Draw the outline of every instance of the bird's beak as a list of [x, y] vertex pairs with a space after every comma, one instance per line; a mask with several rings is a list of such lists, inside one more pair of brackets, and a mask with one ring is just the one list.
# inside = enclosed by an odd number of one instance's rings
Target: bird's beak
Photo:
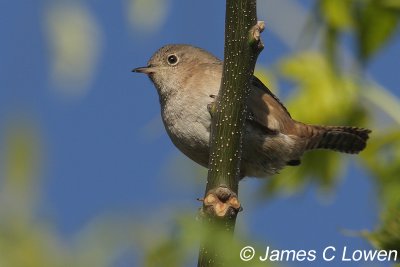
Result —
[[155, 72], [155, 68], [152, 66], [149, 66], [145, 67], [139, 67], [132, 70], [132, 72], [142, 73], [146, 74], [150, 74]]

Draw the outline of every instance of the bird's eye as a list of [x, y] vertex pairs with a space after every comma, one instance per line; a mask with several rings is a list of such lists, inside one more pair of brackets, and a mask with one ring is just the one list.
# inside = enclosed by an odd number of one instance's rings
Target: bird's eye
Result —
[[172, 54], [168, 56], [167, 59], [169, 65], [173, 66], [177, 64], [178, 62], [178, 57], [174, 54]]

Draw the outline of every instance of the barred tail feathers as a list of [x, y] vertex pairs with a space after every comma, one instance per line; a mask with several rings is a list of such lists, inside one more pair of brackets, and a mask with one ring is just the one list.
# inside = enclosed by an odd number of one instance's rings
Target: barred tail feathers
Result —
[[304, 124], [307, 128], [309, 142], [308, 140], [306, 147], [307, 150], [318, 149], [328, 149], [351, 154], [356, 154], [363, 150], [366, 146], [366, 143], [369, 137], [370, 130], [362, 128], [355, 127], [339, 126], [324, 126], [306, 125]]

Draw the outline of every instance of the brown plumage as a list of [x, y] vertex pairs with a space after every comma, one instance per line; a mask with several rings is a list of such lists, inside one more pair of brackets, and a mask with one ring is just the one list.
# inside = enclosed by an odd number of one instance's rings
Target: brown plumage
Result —
[[[149, 61], [147, 67], [138, 68], [133, 71], [148, 74], [158, 92], [160, 101], [162, 118], [167, 132], [175, 146], [193, 160], [207, 168], [209, 155], [209, 144], [211, 117], [207, 109], [207, 105], [215, 100], [211, 96], [218, 94], [222, 75], [222, 62], [216, 57], [204, 50], [188, 45], [168, 45], [159, 49]], [[243, 150], [241, 168], [241, 176], [265, 177], [273, 174], [288, 165], [294, 166], [300, 164], [300, 159], [304, 152], [315, 149], [328, 149], [352, 154], [357, 153], [365, 148], [370, 130], [355, 127], [337, 126], [314, 126], [295, 121], [277, 97], [257, 78], [253, 77], [250, 93], [247, 103], [247, 120], [243, 142]]]
[[370, 130], [362, 128], [347, 126], [329, 126], [309, 125], [293, 120], [290, 114], [280, 101], [258, 78], [253, 77], [252, 84], [256, 90], [252, 90], [251, 94], [248, 101], [248, 107], [253, 119], [263, 127], [272, 131], [280, 132], [289, 135], [293, 135], [305, 140], [305, 150], [320, 149], [328, 149], [345, 153], [356, 154], [363, 150], [369, 137]]

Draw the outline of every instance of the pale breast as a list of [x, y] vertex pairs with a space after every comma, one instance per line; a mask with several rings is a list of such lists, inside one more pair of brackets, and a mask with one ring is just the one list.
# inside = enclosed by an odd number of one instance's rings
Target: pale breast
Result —
[[199, 164], [204, 166], [208, 166], [209, 144], [209, 137], [210, 133], [209, 130], [211, 119], [207, 109], [207, 106], [195, 101], [189, 106], [187, 100], [179, 98], [169, 100], [162, 110], [162, 116], [165, 128], [174, 145], [184, 154]]

